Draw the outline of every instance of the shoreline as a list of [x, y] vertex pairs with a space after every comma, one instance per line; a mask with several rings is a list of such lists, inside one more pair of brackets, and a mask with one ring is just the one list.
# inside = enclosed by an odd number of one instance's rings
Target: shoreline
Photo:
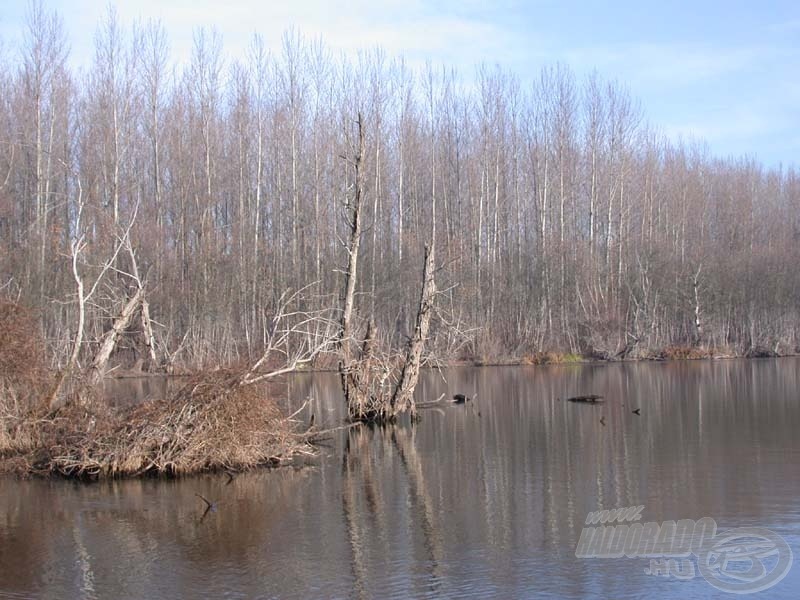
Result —
[[[487, 360], [483, 359], [447, 361], [440, 364], [442, 368], [520, 367], [563, 366], [601, 366], [619, 364], [644, 363], [671, 363], [734, 360], [755, 360], [793, 358], [800, 357], [800, 353], [777, 354], [771, 355], [722, 354], [705, 356], [670, 357], [654, 356], [650, 357], [605, 359], [597, 358], [585, 358], [536, 362], [527, 357]], [[168, 378], [188, 378], [203, 370], [203, 367], [193, 370], [188, 369], [170, 373], [158, 371], [154, 372], [134, 372], [116, 369], [119, 373], [109, 372], [105, 378], [109, 380], [118, 380], [161, 377]], [[293, 374], [328, 373], [336, 373], [337, 369], [333, 367], [308, 367], [298, 369]], [[431, 365], [422, 365], [421, 369], [429, 370], [439, 368]], [[219, 370], [216, 366], [211, 370]]]
[[[183, 380], [178, 391], [167, 399], [149, 401], [117, 412], [101, 404], [74, 403], [49, 415], [36, 411], [16, 417], [16, 425], [5, 431], [5, 446], [0, 454], [0, 477], [36, 478], [90, 481], [146, 477], [173, 478], [222, 471], [239, 472], [291, 464], [297, 456], [316, 455], [315, 439], [331, 430], [321, 431], [296, 419], [298, 411], [286, 416], [272, 397], [231, 383], [240, 380], [240, 373], [223, 368], [208, 373], [198, 372], [193, 375], [146, 373], [138, 374], [118, 373], [116, 379], [174, 377]], [[798, 353], [778, 356], [736, 356], [726, 355], [680, 358], [644, 358], [617, 360], [577, 360], [536, 364], [525, 358], [490, 361], [450, 361], [444, 368], [566, 366], [603, 366], [622, 363], [647, 362], [669, 362], [763, 358], [797, 358]], [[296, 371], [302, 373], [333, 372], [329, 369], [308, 369]], [[208, 443], [213, 443], [214, 451], [209, 454]]]

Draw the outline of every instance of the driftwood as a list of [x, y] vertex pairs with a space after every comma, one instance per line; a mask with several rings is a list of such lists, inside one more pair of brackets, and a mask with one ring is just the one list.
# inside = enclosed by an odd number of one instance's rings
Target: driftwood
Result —
[[419, 411], [420, 409], [437, 408], [442, 406], [446, 403], [443, 402], [445, 395], [443, 392], [436, 400], [424, 402], [416, 403], [416, 407]]
[[580, 396], [575, 396], [566, 399], [570, 402], [581, 403], [589, 403], [593, 404], [596, 403], [603, 402], [603, 396], [597, 395], [584, 395]]
[[202, 523], [207, 516], [211, 512], [216, 512], [218, 504], [217, 502], [213, 502], [209, 500], [200, 494], [195, 492], [195, 496], [197, 497], [205, 503], [206, 507], [199, 521]]

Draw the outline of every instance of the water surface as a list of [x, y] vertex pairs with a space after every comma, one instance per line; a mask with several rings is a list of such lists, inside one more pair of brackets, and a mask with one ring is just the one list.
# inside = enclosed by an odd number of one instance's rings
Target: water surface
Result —
[[[417, 392], [420, 400], [461, 392], [478, 397], [472, 404], [425, 411], [417, 426], [339, 431], [311, 467], [239, 475], [228, 486], [224, 475], [173, 481], [143, 480], [84, 485], [67, 482], [0, 480], [0, 597], [71, 598], [133, 598], [220, 597], [229, 598], [468, 597], [651, 598], [724, 597], [701, 578], [682, 582], [644, 574], [647, 559], [577, 559], [574, 551], [588, 511], [644, 504], [644, 521], [715, 518], [721, 528], [759, 526], [775, 530], [800, 554], [800, 359], [463, 369], [426, 373]], [[309, 408], [326, 425], [339, 424], [344, 414], [335, 374], [297, 375], [290, 384], [292, 406], [311, 396]], [[760, 596], [772, 598], [800, 597], [800, 565], [796, 564], [783, 581]], [[586, 393], [604, 394], [608, 402], [597, 406], [576, 405], [557, 398]], [[202, 518], [204, 506], [195, 493], [220, 501], [218, 509]], [[132, 399], [157, 393], [163, 388], [138, 383]]]

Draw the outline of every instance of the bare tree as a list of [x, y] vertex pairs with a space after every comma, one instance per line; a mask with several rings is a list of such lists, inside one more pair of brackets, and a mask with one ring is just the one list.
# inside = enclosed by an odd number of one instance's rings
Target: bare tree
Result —
[[[390, 397], [401, 378], [410, 340], [426, 340], [426, 350], [447, 359], [521, 358], [545, 350], [609, 357], [657, 355], [674, 346], [743, 355], [758, 345], [784, 354], [800, 348], [800, 319], [797, 314], [800, 182], [795, 168], [770, 169], [749, 158], [716, 158], [701, 141], [672, 141], [647, 124], [624, 86], [592, 75], [580, 89], [566, 66], [545, 67], [528, 90], [503, 69], [481, 68], [475, 78], [431, 65], [418, 70], [377, 50], [351, 60], [334, 56], [323, 44], [289, 32], [275, 57], [257, 36], [246, 55], [224, 62], [220, 37], [209, 30], [197, 31], [190, 60], [173, 64], [166, 35], [158, 22], [129, 28], [111, 9], [98, 28], [92, 62], [79, 72], [66, 62], [68, 42], [59, 17], [33, 1], [20, 47], [7, 47], [0, 65], [0, 282], [12, 282], [20, 301], [38, 310], [52, 365], [90, 365], [87, 343], [102, 340], [138, 289], [130, 255], [119, 241], [136, 206], [140, 207], [129, 239], [146, 297], [133, 311], [127, 331], [142, 329], [141, 355], [153, 366], [208, 365], [260, 358], [273, 339], [273, 320], [284, 292], [318, 280], [319, 291], [296, 308], [313, 314], [338, 294], [343, 312], [337, 318], [344, 362], [363, 359], [370, 320], [374, 322], [371, 357], [374, 381], [383, 381]], [[442, 261], [435, 278], [449, 287], [446, 311], [470, 337], [465, 346], [435, 318], [424, 327], [425, 266]], [[80, 328], [76, 274], [88, 294], [111, 256], [116, 258], [85, 305]], [[102, 371], [124, 363], [123, 353], [112, 351]], [[83, 331], [77, 359], [72, 360], [76, 330]], [[361, 112], [359, 133], [351, 122]]]

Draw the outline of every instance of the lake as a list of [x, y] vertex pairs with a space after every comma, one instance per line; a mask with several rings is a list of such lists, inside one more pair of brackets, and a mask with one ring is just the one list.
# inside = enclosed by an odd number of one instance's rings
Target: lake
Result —
[[[0, 597], [7, 598], [405, 598], [526, 597], [693, 598], [730, 597], [699, 576], [686, 580], [646, 573], [649, 558], [577, 558], [575, 550], [590, 511], [643, 505], [642, 523], [712, 517], [721, 529], [767, 527], [785, 541], [800, 561], [800, 358], [566, 366], [459, 368], [425, 372], [417, 392], [418, 402], [460, 392], [476, 398], [470, 403], [420, 411], [423, 419], [414, 426], [338, 430], [311, 464], [239, 475], [229, 482], [225, 474], [172, 481], [144, 480], [88, 484], [0, 479]], [[340, 425], [345, 413], [335, 373], [297, 374], [289, 383], [291, 407], [311, 397], [304, 419], [312, 412], [323, 426]], [[794, 564], [784, 579], [759, 597], [800, 598], [800, 564]], [[113, 383], [118, 397], [158, 394], [164, 381]], [[567, 396], [591, 393], [605, 395], [604, 404], [586, 405], [563, 401]], [[205, 506], [195, 493], [219, 503], [215, 511], [204, 514]]]

